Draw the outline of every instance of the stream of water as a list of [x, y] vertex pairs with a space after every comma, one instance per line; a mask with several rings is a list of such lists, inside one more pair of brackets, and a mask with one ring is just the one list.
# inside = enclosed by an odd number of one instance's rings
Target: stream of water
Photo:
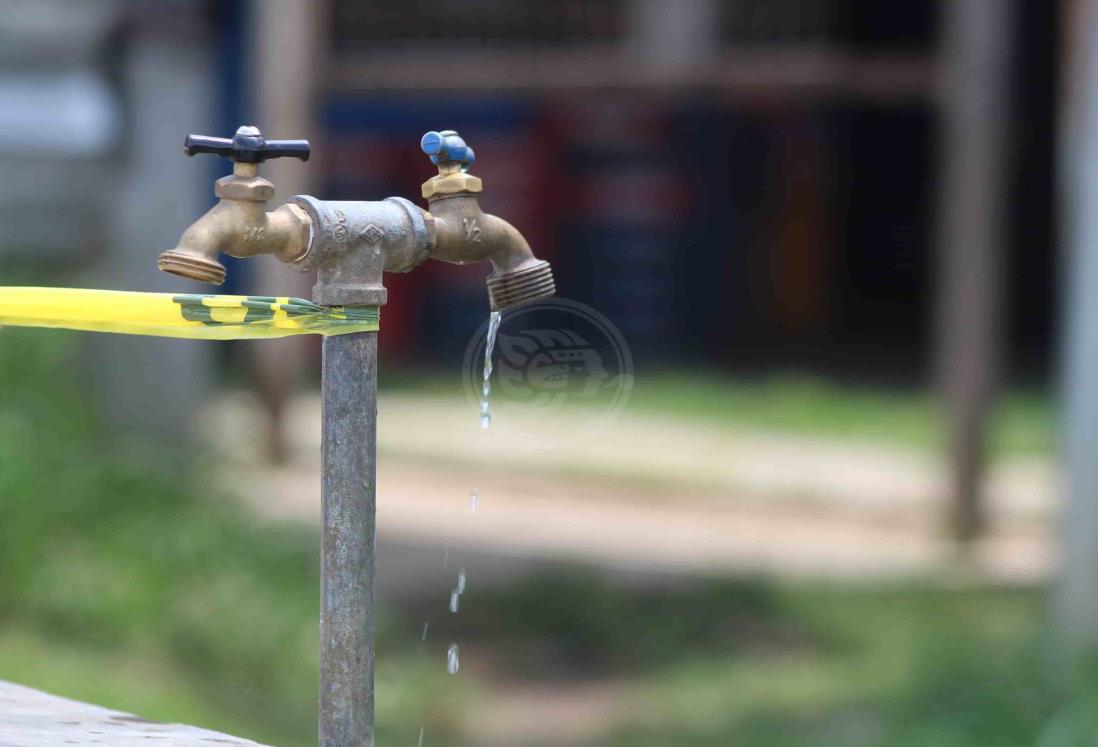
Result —
[[458, 644], [454, 643], [449, 646], [447, 657], [447, 670], [449, 674], [453, 675], [458, 673], [460, 664], [459, 659], [459, 649]]
[[456, 587], [451, 592], [449, 609], [453, 613], [459, 612], [460, 598], [464, 592], [466, 587], [466, 581], [465, 568], [461, 567], [458, 574]]
[[489, 398], [491, 388], [490, 377], [493, 369], [492, 356], [496, 341], [501, 320], [501, 312], [492, 311], [490, 317], [486, 341], [480, 405], [480, 423], [482, 430], [491, 426], [492, 416]]
[[[480, 425], [483, 430], [491, 426], [492, 414], [489, 399], [491, 388], [490, 378], [493, 370], [492, 358], [502, 318], [501, 313], [493, 311], [490, 316], [485, 348], [480, 402], [479, 407]], [[458, 574], [457, 583], [450, 595], [449, 607], [450, 613], [458, 613], [460, 606], [460, 598], [466, 588], [466, 577], [465, 568], [461, 567]], [[459, 649], [457, 643], [451, 643], [447, 652], [447, 672], [452, 675], [457, 674], [459, 670]], [[479, 506], [479, 489], [474, 486], [470, 498], [470, 510], [476, 512]], [[444, 553], [443, 565], [445, 566], [448, 558], [448, 545]], [[428, 625], [424, 624], [423, 639], [426, 639]], [[421, 728], [420, 743], [422, 743], [423, 733]]]

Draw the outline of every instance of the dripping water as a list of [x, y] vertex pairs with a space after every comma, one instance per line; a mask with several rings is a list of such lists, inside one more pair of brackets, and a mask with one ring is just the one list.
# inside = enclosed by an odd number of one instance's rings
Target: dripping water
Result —
[[489, 400], [489, 396], [491, 388], [490, 377], [493, 369], [492, 356], [501, 320], [501, 312], [493, 311], [490, 316], [489, 325], [486, 342], [480, 405], [480, 424], [482, 429], [486, 429], [491, 425], [492, 415]]
[[449, 609], [453, 613], [459, 612], [460, 598], [466, 588], [466, 577], [465, 568], [461, 567], [458, 574], [456, 587], [451, 592]]
[[[491, 376], [493, 368], [492, 358], [502, 318], [501, 312], [493, 311], [490, 315], [485, 347], [479, 415], [481, 428], [486, 429], [491, 426], [492, 414], [489, 399], [491, 388]], [[451, 613], [457, 613], [460, 605], [460, 598], [466, 588], [466, 578], [465, 567], [460, 567], [456, 587], [451, 591], [449, 607]], [[457, 674], [459, 667], [459, 651], [457, 643], [451, 643], [447, 653], [447, 672], [452, 675]], [[479, 489], [474, 486], [470, 498], [470, 511], [477, 511], [479, 504]], [[442, 563], [445, 567], [448, 554], [448, 546]], [[422, 741], [422, 729], [419, 740]]]
[[447, 654], [447, 670], [449, 674], [453, 675], [458, 673], [460, 664], [459, 659], [459, 648], [456, 643], [452, 643], [449, 647]]

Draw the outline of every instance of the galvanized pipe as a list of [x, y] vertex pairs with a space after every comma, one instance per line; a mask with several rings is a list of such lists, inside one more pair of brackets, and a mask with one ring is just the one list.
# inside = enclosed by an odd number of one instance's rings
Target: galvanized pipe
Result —
[[374, 633], [373, 596], [375, 572], [377, 332], [365, 332], [324, 338], [323, 347], [322, 386], [322, 517], [319, 718], [319, 744], [323, 747], [372, 747], [374, 699]]

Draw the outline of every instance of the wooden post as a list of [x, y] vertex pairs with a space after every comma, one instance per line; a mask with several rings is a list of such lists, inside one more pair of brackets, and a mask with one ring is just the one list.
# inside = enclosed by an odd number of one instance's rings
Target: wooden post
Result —
[[1073, 672], [1073, 663], [1098, 649], [1098, 94], [1098, 11], [1091, 2], [1065, 3], [1064, 35], [1067, 51], [1061, 110], [1060, 200], [1065, 238], [1064, 286], [1067, 292], [1062, 406], [1066, 487], [1066, 499], [1062, 535], [1062, 567], [1053, 600], [1054, 645], [1050, 649], [1054, 670], [1066, 679]]
[[[305, 138], [311, 140], [315, 153], [318, 145], [315, 110], [323, 102], [317, 101], [317, 76], [326, 48], [327, 0], [254, 0], [251, 11], [255, 29], [251, 76], [256, 84], [256, 123], [268, 138]], [[310, 340], [291, 338], [249, 344], [251, 374], [268, 418], [266, 440], [268, 456], [276, 463], [286, 458], [284, 415], [286, 404], [301, 376], [310, 351]], [[310, 194], [315, 191], [319, 163], [304, 163], [295, 159], [277, 159], [264, 164], [264, 175], [275, 185], [277, 202], [297, 194]], [[254, 291], [262, 295], [310, 296], [313, 276], [289, 271], [282, 263], [267, 260], [255, 264]]]
[[981, 500], [988, 418], [993, 404], [1001, 358], [1001, 334], [1004, 215], [1007, 181], [1010, 40], [1014, 17], [1012, 0], [956, 0], [944, 4], [941, 107], [942, 137], [941, 187], [939, 207], [938, 368], [947, 414], [952, 509], [951, 528], [959, 542], [968, 542], [977, 537], [986, 522]]

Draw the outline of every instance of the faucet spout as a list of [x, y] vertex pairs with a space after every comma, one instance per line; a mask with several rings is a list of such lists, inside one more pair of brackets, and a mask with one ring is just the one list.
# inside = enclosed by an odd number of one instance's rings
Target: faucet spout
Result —
[[493, 312], [555, 294], [555, 285], [549, 263], [535, 257], [527, 241], [517, 229], [502, 218], [483, 212], [474, 193], [463, 193], [429, 199], [430, 215], [433, 220], [435, 243], [429, 255], [436, 259], [456, 264], [463, 264], [488, 260], [494, 270], [487, 279], [490, 306]]
[[270, 253], [285, 262], [293, 262], [302, 258], [308, 251], [311, 228], [310, 220], [301, 207], [288, 203], [269, 213], [265, 207], [274, 194], [274, 186], [268, 181], [258, 176], [257, 164], [269, 158], [289, 156], [308, 159], [309, 147], [305, 141], [265, 141], [256, 127], [240, 127], [232, 140], [191, 135], [186, 140], [184, 150], [187, 154], [210, 153], [229, 156], [234, 162], [233, 174], [216, 181], [215, 193], [221, 200], [184, 232], [177, 247], [162, 253], [158, 259], [158, 268], [170, 273], [212, 284], [224, 283], [226, 268], [217, 260], [220, 253], [238, 257], [249, 257]]
[[222, 252], [236, 257], [251, 257], [263, 254], [272, 254], [284, 262], [292, 262], [301, 258], [309, 248], [310, 218], [295, 204], [285, 204], [270, 212], [266, 210], [267, 202], [274, 194], [273, 184], [255, 174], [255, 164], [237, 163], [233, 175], [219, 179], [214, 190], [220, 201], [184, 232], [177, 247], [160, 254], [157, 266], [163, 271], [214, 284], [223, 284], [226, 272], [218, 257]]
[[473, 152], [454, 131], [428, 132], [421, 141], [421, 147], [439, 168], [439, 174], [423, 184], [422, 193], [429, 206], [429, 215], [433, 223], [435, 240], [429, 256], [443, 261], [459, 264], [489, 260], [494, 271], [487, 278], [490, 306], [494, 312], [555, 295], [555, 284], [550, 264], [535, 257], [523, 235], [509, 222], [480, 210], [478, 195], [482, 188], [481, 180], [465, 171], [475, 159]]

